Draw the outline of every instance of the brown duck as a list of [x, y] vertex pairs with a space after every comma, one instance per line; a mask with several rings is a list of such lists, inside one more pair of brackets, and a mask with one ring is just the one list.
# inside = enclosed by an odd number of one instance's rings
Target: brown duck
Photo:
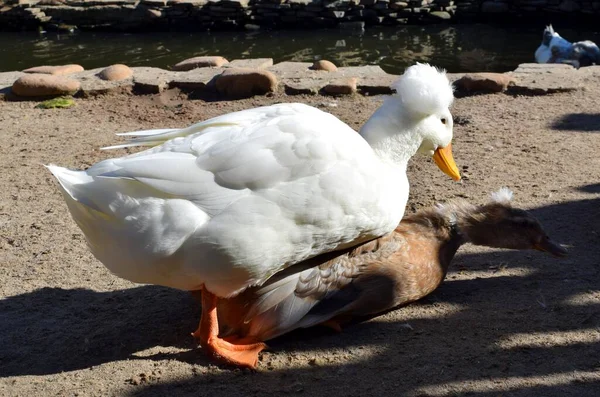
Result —
[[358, 318], [369, 317], [425, 297], [437, 288], [445, 278], [448, 268], [459, 247], [466, 243], [484, 246], [512, 249], [535, 249], [563, 257], [567, 251], [549, 238], [540, 223], [528, 212], [511, 206], [512, 193], [505, 188], [492, 195], [492, 201], [482, 206], [476, 206], [462, 200], [419, 212], [404, 218], [394, 232], [382, 237], [328, 257], [321, 256], [277, 274], [260, 287], [252, 288], [231, 299], [220, 301], [218, 308], [221, 336], [234, 339], [241, 338], [248, 342], [263, 342], [296, 329], [322, 324], [338, 329], [345, 323]]

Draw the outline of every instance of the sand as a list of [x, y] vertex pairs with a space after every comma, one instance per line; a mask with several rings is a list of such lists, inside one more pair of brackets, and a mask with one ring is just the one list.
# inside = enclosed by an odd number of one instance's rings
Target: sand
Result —
[[113, 276], [88, 252], [83, 237], [69, 215], [55, 182], [41, 164], [54, 163], [79, 169], [123, 152], [102, 152], [98, 148], [118, 141], [114, 133], [146, 128], [177, 127], [232, 111], [284, 101], [299, 101], [324, 108], [358, 129], [380, 103], [378, 97], [267, 96], [232, 102], [202, 102], [173, 91], [153, 96], [110, 95], [78, 100], [74, 109], [36, 110], [34, 102], [0, 102], [0, 392], [1, 396], [273, 396], [277, 395], [340, 396], [565, 396], [590, 397], [600, 395], [600, 205], [600, 89], [592, 89], [542, 96], [483, 95], [458, 99], [452, 109], [455, 120], [454, 156], [465, 177], [460, 184], [443, 175], [427, 157], [417, 157], [408, 165], [411, 190], [407, 212], [458, 197], [482, 204], [494, 190], [505, 185], [513, 190], [515, 205], [531, 210], [544, 224], [552, 238], [569, 246], [569, 257], [558, 259], [536, 251], [519, 252], [463, 246], [444, 284], [430, 296], [417, 303], [345, 329], [341, 334], [322, 328], [294, 332], [269, 343], [270, 349], [262, 354], [258, 371], [234, 370], [209, 363], [190, 335], [199, 321], [199, 307], [188, 293], [160, 287], [136, 285]]

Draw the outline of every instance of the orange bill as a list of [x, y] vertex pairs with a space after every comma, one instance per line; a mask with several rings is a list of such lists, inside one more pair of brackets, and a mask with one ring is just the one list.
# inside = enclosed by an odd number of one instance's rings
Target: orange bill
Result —
[[433, 159], [437, 165], [442, 171], [453, 179], [453, 180], [458, 181], [461, 179], [460, 173], [456, 164], [453, 158], [452, 151], [452, 145], [448, 144], [446, 147], [442, 148], [438, 147], [434, 152]]

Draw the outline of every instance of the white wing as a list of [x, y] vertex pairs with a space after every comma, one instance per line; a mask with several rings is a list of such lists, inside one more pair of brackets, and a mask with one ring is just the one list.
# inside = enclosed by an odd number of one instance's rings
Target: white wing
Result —
[[162, 145], [136, 154], [99, 163], [87, 170], [86, 177], [95, 181], [65, 188], [76, 200], [106, 215], [117, 218], [120, 222], [110, 222], [110, 232], [103, 235], [101, 245], [90, 243], [93, 253], [114, 272], [129, 280], [167, 285], [184, 289], [198, 288], [202, 284], [220, 296], [229, 296], [250, 285], [258, 284], [285, 266], [325, 252], [378, 236], [392, 229], [400, 221], [404, 206], [403, 197], [398, 197], [399, 214], [381, 216], [383, 205], [379, 200], [386, 196], [380, 165], [368, 144], [356, 132], [333, 116], [311, 107], [299, 104], [283, 104], [237, 112], [212, 119], [181, 130], [162, 130], [156, 134], [144, 132], [135, 144], [153, 143], [172, 138]]

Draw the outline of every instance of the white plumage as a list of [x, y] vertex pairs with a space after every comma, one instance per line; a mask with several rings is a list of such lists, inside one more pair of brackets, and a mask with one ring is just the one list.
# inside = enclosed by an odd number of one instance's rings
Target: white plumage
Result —
[[221, 297], [232, 296], [250, 286], [260, 284], [285, 267], [322, 253], [345, 248], [390, 232], [401, 220], [408, 195], [407, 162], [415, 152], [435, 153], [437, 165], [456, 179], [460, 178], [449, 149], [452, 136], [452, 119], [448, 109], [452, 101], [451, 86], [443, 73], [428, 65], [419, 64], [410, 68], [396, 86], [399, 94], [389, 97], [358, 134], [334, 116], [303, 104], [279, 104], [227, 114], [181, 129], [166, 129], [126, 133], [134, 140], [116, 147], [159, 145], [142, 152], [97, 163], [85, 171], [74, 171], [52, 165], [47, 167], [59, 181], [71, 214], [85, 235], [92, 253], [116, 275], [135, 282], [158, 284], [186, 290], [205, 289]]
[[553, 29], [552, 25], [549, 25], [544, 29], [542, 42], [535, 53], [535, 58], [537, 63], [564, 63], [571, 64], [576, 67], [587, 66], [600, 63], [600, 50], [594, 42], [588, 40], [572, 43], [562, 37]]

